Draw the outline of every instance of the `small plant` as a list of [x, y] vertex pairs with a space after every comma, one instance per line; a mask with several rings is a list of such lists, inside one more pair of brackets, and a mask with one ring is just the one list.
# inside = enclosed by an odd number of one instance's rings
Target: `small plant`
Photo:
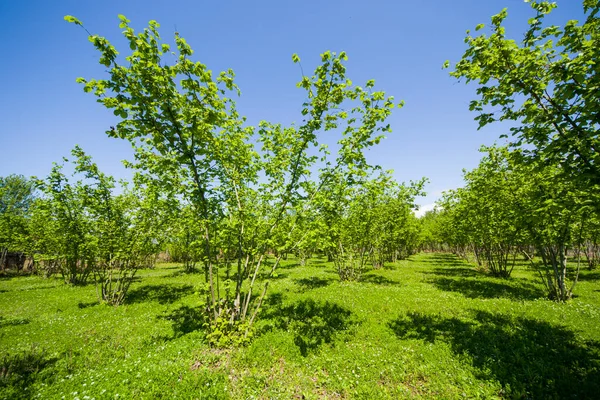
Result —
[[221, 316], [214, 320], [208, 320], [204, 323], [204, 327], [206, 330], [206, 340], [211, 347], [221, 348], [236, 347], [244, 346], [249, 343], [253, 336], [253, 333], [250, 325], [246, 322], [233, 322], [225, 316]]

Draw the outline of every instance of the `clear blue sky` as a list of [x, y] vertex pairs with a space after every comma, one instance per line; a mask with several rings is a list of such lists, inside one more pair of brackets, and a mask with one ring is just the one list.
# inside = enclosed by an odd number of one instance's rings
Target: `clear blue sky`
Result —
[[[103, 171], [119, 177], [130, 176], [119, 161], [132, 155], [127, 142], [108, 138], [104, 133], [116, 119], [75, 82], [76, 77], [102, 78], [105, 69], [97, 63], [98, 55], [80, 28], [63, 20], [65, 14], [75, 15], [93, 33], [105, 36], [125, 53], [129, 48], [122, 45], [117, 13], [127, 15], [136, 30], [143, 28], [151, 18], [160, 22], [163, 39], [170, 40], [176, 28], [195, 51], [195, 57], [214, 71], [233, 68], [242, 91], [237, 108], [253, 124], [262, 119], [286, 124], [301, 120], [300, 111], [304, 93], [294, 85], [301, 78], [299, 68], [290, 60], [293, 53], [300, 54], [305, 73], [315, 68], [323, 50], [345, 51], [349, 54], [348, 75], [356, 84], [374, 78], [378, 87], [407, 105], [389, 119], [394, 132], [368, 155], [370, 160], [395, 171], [396, 180], [405, 181], [429, 177], [428, 196], [419, 203], [431, 204], [442, 191], [462, 184], [462, 168], [475, 168], [480, 157], [479, 145], [493, 143], [506, 127], [496, 126], [477, 132], [473, 114], [468, 111], [468, 102], [475, 97], [475, 87], [456, 82], [441, 67], [445, 60], [458, 61], [463, 53], [465, 31], [480, 23], [488, 23], [491, 16], [507, 6], [509, 35], [520, 38], [532, 13], [530, 7], [521, 0], [404, 0], [216, 1], [103, 0], [99, 1], [63, 0], [11, 1], [0, 1], [0, 37], [4, 46], [0, 72], [2, 82], [0, 94], [0, 174], [47, 175], [53, 161], [60, 161], [77, 143], [92, 156]], [[581, 0], [557, 0], [559, 7], [548, 21], [559, 24], [582, 17]]]

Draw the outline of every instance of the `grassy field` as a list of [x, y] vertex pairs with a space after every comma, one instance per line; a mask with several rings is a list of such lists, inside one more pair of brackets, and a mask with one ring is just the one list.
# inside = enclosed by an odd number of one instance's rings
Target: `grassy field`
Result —
[[179, 265], [160, 265], [154, 269], [141, 271], [131, 290], [128, 304], [115, 308], [98, 304], [94, 286], [68, 287], [59, 278], [21, 277], [0, 279], [0, 398], [85, 399], [194, 398], [280, 398], [284, 399], [341, 398], [532, 398], [537, 399], [600, 398], [600, 272], [583, 271], [575, 293], [579, 295], [566, 305], [547, 301], [534, 273], [521, 266], [509, 280], [491, 278], [449, 254], [419, 254], [387, 268], [369, 272], [362, 282], [340, 283], [331, 265], [317, 258], [302, 268], [289, 259], [273, 282], [253, 342], [245, 348], [230, 350], [211, 349], [205, 344], [198, 309], [201, 274], [183, 274]]

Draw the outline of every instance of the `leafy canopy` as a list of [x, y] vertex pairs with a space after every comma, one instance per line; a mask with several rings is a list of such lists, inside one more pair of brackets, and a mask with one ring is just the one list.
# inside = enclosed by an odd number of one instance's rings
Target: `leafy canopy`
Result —
[[[530, 1], [535, 16], [528, 20], [529, 27], [520, 42], [508, 38], [504, 24], [508, 14], [506, 8], [491, 18], [490, 32], [473, 35], [468, 31], [465, 41], [468, 47], [462, 58], [454, 67], [451, 76], [478, 84], [477, 98], [470, 103], [470, 109], [478, 113], [477, 119], [480, 128], [496, 121], [514, 121], [514, 126], [510, 130], [515, 140], [511, 145], [524, 148], [527, 155], [546, 164], [560, 165], [565, 174], [578, 179], [585, 185], [600, 185], [600, 138], [598, 134], [600, 105], [598, 67], [600, 60], [600, 23], [598, 16], [600, 5], [596, 0], [583, 0], [583, 6], [586, 17], [584, 23], [574, 20], [568, 21], [564, 27], [546, 24], [544, 19], [557, 5], [546, 1]], [[476, 27], [476, 31], [482, 31], [485, 25], [481, 24]]]

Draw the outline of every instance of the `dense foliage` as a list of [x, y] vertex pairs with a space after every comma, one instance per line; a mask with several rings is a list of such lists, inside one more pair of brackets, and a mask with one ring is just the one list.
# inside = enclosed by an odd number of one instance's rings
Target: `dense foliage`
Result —
[[[581, 25], [577, 20], [569, 20], [564, 27], [544, 24], [545, 17], [556, 7], [556, 3], [545, 1], [529, 1], [536, 15], [528, 21], [529, 27], [520, 43], [507, 37], [504, 22], [508, 15], [506, 9], [492, 17], [489, 36], [484, 33], [474, 37], [469, 34], [465, 39], [468, 48], [451, 73], [454, 78], [477, 83], [479, 98], [471, 102], [470, 109], [478, 113], [477, 119], [481, 128], [497, 121], [515, 121], [510, 131], [515, 140], [510, 145], [522, 149], [525, 155], [544, 164], [555, 164], [568, 179], [575, 180], [596, 194], [600, 183], [600, 139], [598, 135], [600, 100], [598, 96], [598, 65], [600, 61], [598, 46], [600, 39], [600, 5], [597, 0], [582, 0], [586, 19]], [[484, 23], [476, 26], [476, 31], [484, 29]]]
[[[544, 24], [544, 18], [556, 7], [555, 3], [530, 1], [536, 16], [528, 21], [529, 27], [520, 43], [506, 37], [506, 9], [492, 17], [491, 34], [482, 33], [474, 37], [468, 32], [465, 40], [467, 50], [451, 72], [452, 77], [476, 83], [479, 98], [471, 102], [470, 109], [477, 112], [480, 127], [499, 121], [514, 121], [511, 131], [514, 140], [506, 150], [492, 149], [476, 170], [465, 175], [467, 186], [448, 195], [442, 207], [452, 214], [456, 231], [448, 231], [448, 240], [463, 251], [467, 248], [474, 250], [478, 260], [484, 259], [488, 268], [496, 275], [508, 276], [517, 251], [523, 252], [539, 271], [550, 297], [562, 301], [568, 300], [577, 281], [578, 269], [572, 272], [569, 285], [567, 261], [570, 252], [579, 260], [584, 253], [590, 266], [594, 266], [595, 250], [594, 229], [600, 207], [600, 161], [599, 157], [598, 84], [597, 68], [599, 57], [600, 23], [598, 19], [600, 4], [593, 0], [583, 0], [586, 20], [581, 24], [574, 20], [568, 21], [564, 27]], [[538, 262], [533, 259], [533, 252], [541, 258]], [[475, 31], [485, 29], [481, 23]]]
[[44, 180], [37, 180], [37, 186], [42, 195], [34, 202], [29, 223], [31, 235], [28, 247], [37, 259], [39, 269], [49, 276], [59, 272], [68, 284], [85, 284], [89, 277], [93, 276], [96, 283], [100, 300], [115, 305], [122, 303], [138, 268], [151, 265], [165, 238], [166, 230], [162, 229], [166, 222], [167, 201], [154, 191], [122, 188], [123, 192], [119, 194], [114, 193], [115, 185], [114, 179], [100, 172], [97, 165], [78, 146], [73, 150], [74, 162], [73, 178], [80, 178], [72, 183], [63, 171], [64, 165], [55, 164], [50, 175]]
[[[509, 277], [518, 255], [524, 256], [540, 274], [542, 281], [546, 286], [550, 298], [564, 301], [570, 298], [578, 277], [581, 255], [594, 246], [588, 236], [593, 233], [589, 222], [593, 221], [594, 209], [577, 202], [581, 195], [572, 181], [566, 181], [558, 168], [533, 166], [523, 162], [519, 153], [510, 152], [505, 148], [488, 148], [478, 168], [465, 174], [466, 187], [447, 192], [439, 204], [438, 218], [444, 221], [444, 227], [438, 237], [456, 253], [466, 258], [473, 253], [479, 265], [484, 266], [495, 276]], [[578, 261], [575, 270], [569, 271], [566, 259], [573, 255]]]
[[[599, 104], [600, 2], [583, 0], [585, 22], [568, 21], [564, 27], [545, 25], [545, 18], [555, 7], [554, 3], [530, 1], [534, 14], [521, 42], [510, 39], [505, 30], [506, 9], [493, 17], [489, 32], [481, 24], [465, 38], [466, 50], [449, 75], [477, 85], [475, 100], [469, 105], [481, 127], [508, 120], [507, 146], [483, 147], [480, 165], [464, 174], [464, 186], [445, 193], [434, 209], [418, 219], [414, 210], [428, 180], [399, 184], [390, 172], [369, 162], [365, 153], [392, 131], [388, 119], [398, 104], [369, 80], [359, 87], [347, 77], [345, 52], [323, 52], [319, 66], [295, 85], [305, 93], [298, 124], [287, 126], [265, 120], [252, 127], [238, 112], [233, 98], [240, 95], [232, 69], [213, 75], [176, 31], [173, 45], [162, 40], [156, 20], [137, 33], [122, 14], [119, 24], [129, 49], [122, 56], [106, 38], [86, 32], [107, 72], [101, 79], [76, 79], [119, 119], [106, 135], [130, 142], [134, 158], [124, 163], [135, 172], [128, 185], [104, 174], [79, 146], [44, 178], [0, 177], [0, 345], [0, 398], [52, 397], [287, 398], [591, 398], [599, 394], [600, 348], [597, 280], [600, 261], [600, 171]], [[8, 258], [28, 259], [36, 276], [10, 278]], [[78, 19], [67, 15], [66, 20], [83, 27]], [[155, 266], [157, 258], [174, 262]]]
[[31, 205], [35, 198], [33, 182], [22, 176], [16, 175], [11, 175], [4, 177], [0, 177], [0, 269], [4, 270], [8, 263], [7, 258], [9, 252], [22, 252], [27, 246], [28, 235], [27, 220]]
[[[181, 217], [176, 222], [177, 232], [171, 248], [180, 253], [189, 271], [201, 260], [206, 283], [205, 289], [207, 317], [216, 343], [223, 345], [239, 333], [247, 337], [266, 294], [270, 279], [276, 272], [282, 256], [296, 249], [304, 236], [295, 234], [313, 216], [319, 193], [339, 184], [350, 190], [368, 177], [372, 169], [364, 158], [364, 151], [377, 143], [390, 128], [385, 122], [395, 105], [393, 98], [374, 90], [374, 81], [368, 81], [364, 88], [353, 84], [346, 76], [345, 55], [326, 52], [321, 55], [322, 63], [311, 76], [304, 76], [298, 84], [308, 95], [302, 109], [302, 125], [287, 127], [264, 121], [255, 128], [246, 125], [230, 95], [239, 93], [232, 70], [222, 72], [215, 79], [205, 65], [191, 60], [194, 51], [176, 32], [174, 50], [160, 39], [157, 22], [151, 21], [148, 28], [136, 34], [124, 16], [120, 16], [123, 33], [131, 49], [131, 54], [122, 60], [113, 46], [103, 37], [90, 34], [89, 39], [101, 54], [100, 63], [109, 68], [108, 79], [79, 79], [86, 92], [93, 92], [101, 103], [122, 119], [108, 134], [131, 142], [135, 149], [135, 162], [129, 165], [149, 178], [145, 183], [172, 194], [181, 202]], [[321, 138], [327, 131], [329, 136], [338, 135], [337, 154], [330, 153]], [[82, 25], [75, 17], [65, 17], [69, 21]], [[225, 279], [220, 281], [219, 270], [225, 270]], [[292, 61], [300, 62], [295, 54]]]

